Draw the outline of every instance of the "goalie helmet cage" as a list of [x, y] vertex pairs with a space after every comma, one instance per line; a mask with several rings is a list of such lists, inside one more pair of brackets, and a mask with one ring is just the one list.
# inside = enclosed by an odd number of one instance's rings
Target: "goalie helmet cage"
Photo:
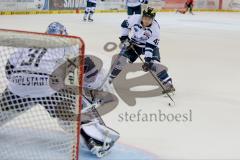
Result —
[[[83, 40], [79, 37], [72, 36], [52, 35], [41, 33], [13, 30], [0, 29], [0, 113], [0, 160], [79, 160], [80, 138], [80, 115], [82, 104], [82, 97], [80, 96], [82, 92], [83, 76], [84, 67], [83, 67], [85, 46]], [[64, 90], [59, 93], [54, 93], [58, 96], [40, 98], [21, 97], [12, 93], [8, 88], [8, 83], [9, 85], [7, 66], [10, 56], [22, 49], [37, 48], [43, 48], [55, 51], [54, 55], [60, 54], [58, 48], [65, 48], [69, 48], [65, 54], [77, 54], [80, 58], [77, 59], [79, 68], [75, 69], [75, 90], [78, 90], [78, 94], [73, 94], [71, 92]], [[49, 63], [56, 63], [56, 59], [48, 59]]]

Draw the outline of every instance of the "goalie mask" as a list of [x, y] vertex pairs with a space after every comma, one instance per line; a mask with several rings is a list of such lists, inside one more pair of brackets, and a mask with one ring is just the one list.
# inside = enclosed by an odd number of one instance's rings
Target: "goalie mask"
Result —
[[58, 22], [54, 22], [50, 24], [47, 29], [46, 33], [49, 34], [66, 35], [68, 35], [68, 34], [66, 30], [65, 26]]

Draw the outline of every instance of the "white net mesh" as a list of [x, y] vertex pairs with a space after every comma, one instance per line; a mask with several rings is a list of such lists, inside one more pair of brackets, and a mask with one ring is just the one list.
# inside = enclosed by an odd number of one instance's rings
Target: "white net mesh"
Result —
[[78, 157], [79, 135], [79, 117], [81, 101], [79, 95], [82, 84], [81, 66], [82, 60], [84, 49], [84, 44], [79, 38], [75, 37], [52, 36], [48, 35], [34, 33], [0, 30], [0, 123], [0, 160], [76, 160]]

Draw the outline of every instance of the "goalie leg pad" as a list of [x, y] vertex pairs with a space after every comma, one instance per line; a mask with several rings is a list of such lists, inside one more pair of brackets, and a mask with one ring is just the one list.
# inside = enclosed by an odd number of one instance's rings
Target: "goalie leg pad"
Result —
[[96, 121], [92, 121], [94, 122], [91, 122], [84, 124], [81, 125], [81, 135], [84, 140], [83, 142], [82, 140], [82, 145], [84, 145], [86, 149], [87, 148], [94, 154], [98, 157], [102, 157], [107, 154], [118, 139], [119, 139], [120, 135], [115, 131], [105, 126], [100, 124]]
[[103, 143], [105, 143], [106, 142], [106, 138], [107, 138], [107, 143], [114, 143], [118, 140], [120, 136], [118, 135], [120, 134], [115, 131], [105, 126], [100, 124], [96, 121], [95, 122], [91, 122], [86, 124], [82, 124], [81, 128], [84, 130], [87, 135], [94, 139]]

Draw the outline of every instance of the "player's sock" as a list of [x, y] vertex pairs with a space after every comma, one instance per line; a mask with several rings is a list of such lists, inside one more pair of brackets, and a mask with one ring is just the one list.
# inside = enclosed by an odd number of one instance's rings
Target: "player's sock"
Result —
[[93, 17], [92, 19], [94, 12], [92, 11], [91, 10], [88, 18], [88, 21], [92, 22], [93, 21]]
[[86, 21], [89, 13], [86, 11], [85, 12], [83, 19], [85, 21]]
[[190, 14], [194, 15], [193, 12], [193, 7], [190, 7]]
[[111, 84], [115, 78], [119, 75], [122, 70], [115, 68], [114, 68], [111, 73], [108, 80], [109, 84]]

